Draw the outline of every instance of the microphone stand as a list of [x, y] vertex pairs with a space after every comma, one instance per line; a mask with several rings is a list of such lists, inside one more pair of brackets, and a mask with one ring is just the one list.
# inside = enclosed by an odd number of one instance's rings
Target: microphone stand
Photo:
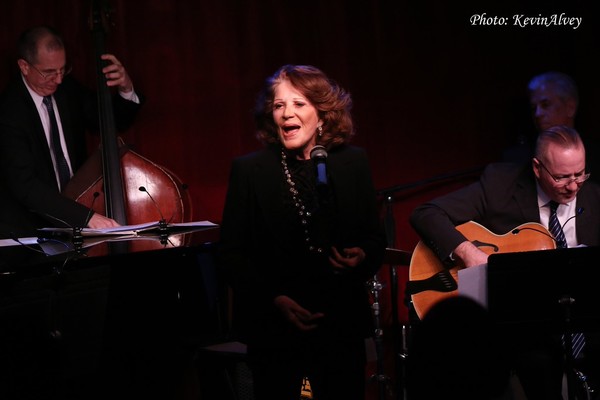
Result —
[[435, 183], [442, 181], [455, 179], [481, 173], [483, 167], [476, 167], [471, 169], [470, 169], [453, 173], [439, 175], [434, 177], [410, 183], [398, 185], [382, 189], [377, 192], [378, 195], [390, 196], [399, 191], [403, 191], [414, 188], [425, 186], [428, 184]]
[[153, 197], [150, 193], [144, 186], [139, 186], [138, 190], [147, 194], [157, 211], [160, 216], [158, 231], [159, 229], [159, 238], [162, 245], [168, 245], [169, 228], [168, 224], [163, 215], [158, 205]]
[[75, 227], [73, 228], [72, 237], [72, 243], [76, 251], [80, 251], [83, 245], [84, 239], [82, 233], [82, 228], [80, 227]]
[[383, 340], [383, 329], [381, 328], [380, 313], [379, 294], [382, 288], [381, 284], [377, 279], [376, 275], [367, 283], [373, 296], [373, 300], [372, 307], [375, 327], [374, 336], [374, 341], [376, 353], [377, 363], [376, 373], [369, 378], [372, 380], [376, 380], [378, 384], [378, 392], [380, 400], [385, 400], [385, 394], [388, 387], [389, 377], [384, 374], [384, 363]]
[[161, 244], [165, 246], [168, 244], [169, 230], [168, 224], [164, 218], [159, 219], [159, 225], [158, 229], [159, 233], [159, 239]]
[[[397, 394], [397, 400], [403, 400], [407, 399], [406, 386], [406, 361], [408, 357], [408, 338], [410, 331], [410, 324], [400, 323], [399, 317], [398, 296], [399, 298], [397, 264], [393, 262], [389, 264], [390, 272], [390, 291], [392, 319], [392, 325], [391, 330], [393, 339], [392, 343], [394, 358], [395, 391]], [[396, 236], [395, 229], [395, 219], [393, 213], [393, 196], [389, 194], [385, 197], [386, 205], [386, 210], [384, 222], [385, 233], [387, 240], [387, 247], [391, 248], [395, 247], [395, 240]]]
[[[391, 284], [390, 291], [392, 318], [392, 326], [393, 348], [395, 371], [396, 381], [395, 386], [400, 400], [406, 399], [404, 381], [404, 369], [401, 360], [406, 359], [406, 351], [400, 351], [400, 346], [398, 343], [399, 337], [405, 344], [406, 326], [402, 324], [402, 335], [400, 332], [400, 322], [398, 316], [398, 278], [396, 265], [390, 263], [390, 278]], [[390, 193], [385, 196], [386, 211], [384, 224], [388, 247], [394, 247], [395, 239], [395, 219], [393, 213], [393, 197]]]
[[[396, 384], [396, 389], [398, 396], [398, 400], [403, 400], [407, 398], [405, 379], [406, 375], [405, 370], [405, 362], [408, 356], [408, 336], [410, 333], [410, 325], [400, 324], [398, 316], [398, 297], [397, 270], [395, 265], [390, 265], [390, 274], [391, 286], [390, 290], [392, 310], [392, 329], [394, 352]], [[382, 189], [376, 192], [378, 196], [383, 196], [385, 203], [386, 211], [384, 224], [388, 247], [394, 247], [396, 239], [395, 232], [395, 219], [393, 213], [394, 194], [397, 192], [422, 187], [431, 184], [480, 174], [484, 167], [479, 166], [473, 168], [452, 173], [439, 175], [434, 177], [410, 183], [398, 185]]]
[[559, 301], [559, 304], [563, 305], [564, 325], [563, 337], [564, 341], [565, 365], [565, 372], [567, 380], [568, 400], [577, 400], [577, 395], [575, 389], [574, 363], [573, 354], [572, 331], [571, 306], [576, 300], [567, 295], [563, 295]]

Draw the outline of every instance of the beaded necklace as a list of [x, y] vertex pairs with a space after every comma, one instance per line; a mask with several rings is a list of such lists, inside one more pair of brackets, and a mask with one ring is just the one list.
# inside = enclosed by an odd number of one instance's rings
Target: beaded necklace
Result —
[[304, 233], [304, 239], [310, 252], [323, 253], [323, 248], [313, 245], [309, 229], [310, 225], [310, 220], [312, 216], [311, 212], [307, 210], [302, 200], [296, 187], [296, 183], [294, 182], [286, 160], [287, 156], [283, 150], [281, 152], [281, 162], [286, 180], [286, 181], [289, 186], [289, 190], [291, 194], [294, 205], [298, 212]]

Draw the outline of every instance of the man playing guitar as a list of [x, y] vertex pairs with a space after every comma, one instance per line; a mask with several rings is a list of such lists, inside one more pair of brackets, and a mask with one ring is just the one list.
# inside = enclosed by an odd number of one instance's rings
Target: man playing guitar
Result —
[[[410, 218], [411, 225], [421, 237], [423, 242], [442, 263], [452, 267], [458, 262], [466, 268], [487, 263], [488, 254], [467, 238], [457, 227], [470, 221], [474, 221], [494, 233], [506, 233], [523, 224], [536, 223], [548, 228], [550, 217], [550, 203], [558, 202], [557, 215], [568, 247], [583, 245], [600, 246], [600, 185], [587, 179], [585, 147], [579, 135], [574, 129], [564, 126], [555, 126], [540, 133], [537, 139], [534, 156], [530, 162], [524, 165], [504, 163], [491, 164], [486, 168], [478, 182], [428, 202], [416, 208]], [[529, 337], [514, 355], [514, 369], [529, 400], [536, 399], [561, 399], [564, 358], [560, 338], [548, 333], [547, 337]], [[586, 333], [587, 342], [583, 359], [575, 361], [598, 367], [597, 340]]]

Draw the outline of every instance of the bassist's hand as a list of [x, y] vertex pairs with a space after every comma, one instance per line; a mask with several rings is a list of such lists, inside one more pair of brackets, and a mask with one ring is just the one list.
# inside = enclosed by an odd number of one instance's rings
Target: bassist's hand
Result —
[[117, 86], [120, 93], [129, 93], [133, 91], [133, 84], [126, 70], [119, 60], [113, 54], [103, 54], [100, 58], [109, 62], [109, 64], [103, 67], [102, 71], [106, 78], [108, 87], [112, 87]]
[[120, 226], [119, 223], [112, 219], [97, 213], [94, 213], [91, 217], [88, 223], [88, 228], [95, 229], [101, 229], [112, 228]]

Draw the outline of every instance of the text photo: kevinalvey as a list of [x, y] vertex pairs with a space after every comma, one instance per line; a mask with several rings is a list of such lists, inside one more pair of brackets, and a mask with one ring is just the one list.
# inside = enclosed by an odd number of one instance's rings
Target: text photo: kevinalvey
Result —
[[506, 26], [510, 25], [524, 28], [531, 26], [540, 26], [544, 27], [559, 26], [571, 27], [573, 29], [578, 29], [582, 23], [583, 17], [570, 17], [565, 13], [545, 15], [539, 14], [536, 16], [528, 16], [524, 14], [514, 14], [508, 17], [494, 16], [487, 15], [485, 12], [480, 14], [473, 14], [470, 18], [471, 25], [484, 26]]

